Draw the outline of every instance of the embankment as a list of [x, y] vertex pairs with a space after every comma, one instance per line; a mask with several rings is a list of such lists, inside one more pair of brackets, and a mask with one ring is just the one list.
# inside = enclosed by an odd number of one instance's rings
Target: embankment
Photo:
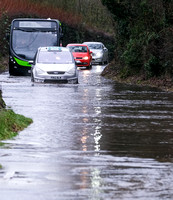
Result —
[[0, 140], [8, 139], [13, 137], [17, 135], [19, 131], [23, 130], [25, 128], [32, 123], [32, 119], [24, 117], [25, 116], [14, 113], [11, 109], [6, 109], [6, 106], [4, 100], [2, 98], [2, 91], [0, 87]]

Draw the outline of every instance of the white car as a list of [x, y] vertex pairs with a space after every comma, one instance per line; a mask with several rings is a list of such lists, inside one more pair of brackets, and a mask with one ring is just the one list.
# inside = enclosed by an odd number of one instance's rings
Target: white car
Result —
[[30, 61], [31, 66], [32, 64], [31, 73], [31, 81], [36, 82], [58, 82], [69, 83], [73, 83], [77, 84], [78, 82], [78, 72], [76, 64], [72, 54], [67, 47], [58, 47], [52, 46], [54, 47], [40, 47], [37, 52], [34, 61]]
[[105, 64], [107, 64], [109, 59], [108, 58], [108, 50], [104, 45], [103, 43], [99, 42], [85, 42], [82, 44], [86, 44], [90, 50], [91, 52], [92, 50], [92, 64], [98, 63], [102, 65]]

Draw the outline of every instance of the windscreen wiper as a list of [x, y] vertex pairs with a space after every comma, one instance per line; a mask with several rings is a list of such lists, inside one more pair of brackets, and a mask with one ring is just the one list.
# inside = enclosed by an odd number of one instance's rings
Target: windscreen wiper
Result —
[[26, 32], [46, 32], [51, 31], [49, 32], [54, 32], [57, 30], [54, 30], [46, 28], [47, 29], [43, 28], [45, 29], [31, 28], [16, 28], [15, 26], [14, 30], [20, 30]]
[[39, 29], [31, 28], [27, 29], [29, 28], [14, 28], [14, 30], [20, 30], [26, 32], [41, 31]]

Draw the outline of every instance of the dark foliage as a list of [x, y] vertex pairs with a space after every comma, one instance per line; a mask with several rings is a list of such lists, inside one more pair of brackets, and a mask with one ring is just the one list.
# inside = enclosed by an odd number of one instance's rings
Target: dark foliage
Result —
[[113, 37], [108, 36], [101, 32], [97, 32], [92, 30], [88, 30], [84, 27], [83, 26], [79, 26], [73, 27], [68, 25], [64, 23], [63, 24], [63, 31], [64, 35], [63, 40], [63, 46], [65, 46], [69, 43], [81, 43], [89, 41], [96, 41], [103, 42], [109, 50], [109, 60], [111, 60], [114, 58], [115, 42]]
[[167, 74], [173, 77], [173, 38], [173, 0], [102, 0], [103, 4], [106, 5], [113, 15], [116, 25], [115, 31], [116, 33], [117, 50], [116, 51], [116, 58], [124, 68], [124, 69], [136, 71], [138, 73], [140, 72], [145, 73], [146, 79], [155, 76], [161, 76]]

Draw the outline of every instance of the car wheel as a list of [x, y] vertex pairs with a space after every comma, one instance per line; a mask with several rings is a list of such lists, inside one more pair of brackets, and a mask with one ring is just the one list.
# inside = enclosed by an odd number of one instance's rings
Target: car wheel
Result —
[[78, 78], [74, 80], [68, 80], [67, 83], [70, 84], [78, 84], [79, 82], [78, 83]]
[[92, 68], [92, 64], [90, 64], [90, 65], [85, 68], [87, 69], [91, 69]]
[[78, 84], [79, 82], [78, 81], [78, 77], [74, 82], [73, 80], [73, 84]]
[[31, 74], [31, 81], [34, 82], [34, 79], [32, 71]]
[[104, 65], [104, 61], [103, 61], [99, 63], [101, 64], [99, 65]]

